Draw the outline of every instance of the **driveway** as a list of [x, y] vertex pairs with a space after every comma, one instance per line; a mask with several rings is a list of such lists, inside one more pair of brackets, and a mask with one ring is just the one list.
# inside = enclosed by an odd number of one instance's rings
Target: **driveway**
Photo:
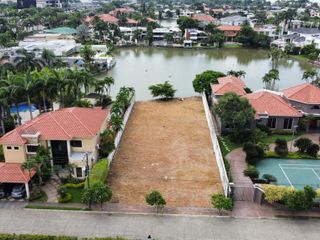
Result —
[[131, 239], [147, 239], [147, 235], [151, 235], [153, 239], [178, 240], [194, 239], [201, 240], [211, 239], [228, 240], [236, 239], [239, 240], [288, 240], [319, 240], [319, 234], [320, 220], [313, 219], [307, 220], [273, 219], [247, 219], [206, 217], [172, 216], [134, 215], [97, 213], [62, 211], [30, 210], [1, 209], [0, 214], [0, 233], [19, 233], [48, 234], [65, 235], [83, 237], [93, 237], [122, 236]]

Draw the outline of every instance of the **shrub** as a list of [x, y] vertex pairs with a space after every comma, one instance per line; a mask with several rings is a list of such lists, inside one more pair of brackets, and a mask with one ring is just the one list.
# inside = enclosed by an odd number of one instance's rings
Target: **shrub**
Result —
[[264, 199], [269, 203], [283, 201], [288, 192], [293, 191], [293, 189], [289, 187], [284, 186], [280, 186], [265, 184], [267, 185], [263, 185], [264, 195]]
[[265, 125], [259, 124], [257, 124], [256, 127], [262, 131], [268, 134], [268, 135], [271, 134], [271, 131], [269, 127]]
[[166, 203], [165, 199], [164, 199], [159, 191], [152, 191], [146, 195], [146, 202], [151, 206], [155, 206], [157, 210], [157, 211], [163, 209], [163, 208], [166, 204]]
[[308, 138], [300, 138], [296, 140], [294, 144], [294, 146], [298, 148], [299, 150], [299, 152], [303, 153], [307, 151], [308, 148], [312, 145], [312, 141]]
[[9, 116], [5, 118], [3, 123], [4, 123], [5, 132], [8, 132], [14, 129], [15, 128], [15, 124], [14, 119], [12, 116]]
[[173, 89], [173, 85], [168, 82], [170, 81], [165, 81], [163, 84], [159, 84], [151, 85], [149, 88], [153, 97], [160, 97], [166, 99], [173, 98], [176, 91], [177, 90]]
[[316, 192], [316, 197], [319, 198], [320, 198], [320, 189], [317, 189]]
[[248, 142], [250, 143], [245, 143], [243, 147], [243, 150], [246, 154], [246, 161], [250, 164], [254, 164], [256, 163], [264, 157], [264, 152], [263, 148], [255, 144]]
[[72, 196], [71, 193], [66, 192], [63, 198], [60, 194], [60, 196], [58, 196], [58, 202], [61, 203], [67, 203], [71, 201], [72, 200]]
[[63, 185], [62, 187], [69, 188], [84, 188], [85, 182], [83, 181], [84, 182], [76, 183], [68, 183]]
[[276, 183], [277, 181], [276, 177], [272, 176], [274, 175], [269, 174], [265, 174], [261, 177], [266, 180], [267, 180], [267, 183]]
[[306, 186], [305, 185], [304, 190], [298, 190], [292, 191], [286, 194], [284, 198], [285, 206], [293, 210], [306, 210], [312, 208], [313, 204], [313, 201], [316, 196], [316, 193], [311, 186]]
[[276, 146], [275, 147], [275, 152], [280, 156], [284, 157], [288, 155], [288, 150], [287, 141], [283, 139], [277, 139], [275, 142]]
[[250, 177], [252, 179], [258, 178], [259, 176], [259, 172], [256, 168], [256, 167], [252, 165], [248, 165], [247, 169], [245, 170], [244, 171], [244, 175]]
[[233, 204], [232, 199], [228, 197], [226, 197], [222, 194], [218, 193], [219, 194], [213, 194], [211, 197], [211, 201], [213, 208], [214, 208], [218, 209], [219, 215], [221, 215], [221, 211], [224, 210], [232, 210]]
[[307, 154], [315, 158], [317, 158], [319, 150], [320, 150], [319, 145], [315, 144], [311, 144], [307, 149]]
[[100, 136], [100, 153], [102, 157], [108, 157], [108, 156], [115, 148], [114, 140], [115, 138], [115, 133], [110, 129], [106, 129]]

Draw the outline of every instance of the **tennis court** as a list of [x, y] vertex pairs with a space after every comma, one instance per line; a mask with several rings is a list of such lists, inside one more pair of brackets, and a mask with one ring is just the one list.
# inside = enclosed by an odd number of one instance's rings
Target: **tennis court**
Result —
[[260, 161], [256, 166], [261, 178], [265, 174], [271, 174], [277, 178], [277, 185], [281, 185], [292, 186], [299, 189], [303, 189], [305, 185], [309, 185], [315, 188], [320, 188], [320, 160], [304, 160], [276, 159], [265, 159]]

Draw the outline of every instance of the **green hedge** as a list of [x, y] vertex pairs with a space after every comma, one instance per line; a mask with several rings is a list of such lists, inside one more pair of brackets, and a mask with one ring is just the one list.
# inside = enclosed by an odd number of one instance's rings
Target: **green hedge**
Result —
[[83, 238], [64, 236], [58, 236], [46, 235], [42, 235], [22, 234], [20, 235], [16, 234], [0, 234], [0, 240], [81, 240], [79, 239], [88, 240], [127, 240], [124, 238], [118, 237], [94, 238]]
[[[97, 182], [105, 182], [107, 178], [109, 169], [108, 163], [108, 159], [105, 158], [100, 160], [96, 163], [94, 165], [90, 173], [90, 185], [92, 185]], [[84, 186], [87, 187], [87, 184]]]
[[61, 203], [67, 203], [71, 201], [72, 199], [72, 194], [67, 192], [65, 197], [63, 197], [59, 196], [58, 198], [58, 202]]
[[291, 159], [316, 159], [314, 158], [309, 155], [303, 153], [297, 152], [288, 152], [288, 155], [286, 157], [280, 156], [276, 153], [274, 152], [266, 152], [264, 156], [266, 158], [274, 158]]
[[71, 183], [67, 183], [61, 186], [61, 187], [72, 188], [84, 188], [84, 186], [85, 182], [82, 182], [77, 184]]

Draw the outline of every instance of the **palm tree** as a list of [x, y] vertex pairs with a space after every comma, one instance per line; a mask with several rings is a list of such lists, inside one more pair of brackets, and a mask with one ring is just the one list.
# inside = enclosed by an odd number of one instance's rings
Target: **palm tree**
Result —
[[93, 86], [94, 80], [94, 79], [90, 73], [86, 71], [82, 70], [78, 70], [77, 68], [71, 72], [70, 76], [67, 81], [66, 86], [70, 93], [72, 90], [75, 96], [76, 100], [76, 101], [80, 100], [82, 93], [82, 89], [84, 89], [84, 93], [86, 94], [91, 86]]
[[30, 118], [33, 119], [31, 99], [33, 95], [35, 90], [39, 85], [40, 84], [39, 79], [38, 79], [28, 70], [23, 76], [22, 78], [19, 78], [19, 80], [16, 85], [16, 91], [18, 91], [22, 93], [26, 96], [28, 105], [29, 106]]
[[15, 56], [14, 63], [15, 63], [18, 70], [22, 71], [26, 71], [30, 68], [32, 70], [37, 69], [41, 69], [41, 67], [42, 65], [40, 60], [35, 58], [35, 53], [33, 52], [28, 52], [28, 51], [24, 49], [21, 49], [17, 51], [18, 56], [16, 58]]
[[307, 83], [309, 83], [309, 80], [313, 81], [318, 78], [318, 76], [317, 71], [313, 69], [314, 70], [306, 71], [303, 73], [302, 80], [306, 80]]
[[277, 69], [279, 60], [284, 57], [285, 57], [285, 53], [280, 49], [276, 47], [271, 47], [269, 53], [270, 54], [268, 54], [271, 59], [272, 65], [272, 69]]
[[52, 87], [56, 89], [54, 90], [58, 93], [57, 94], [59, 97], [60, 104], [63, 109], [64, 105], [64, 99], [66, 87], [70, 74], [71, 76], [71, 71], [70, 69], [66, 69], [60, 68], [56, 70], [53, 70], [53, 79], [52, 79], [55, 84], [55, 88], [53, 85]]
[[18, 125], [21, 125], [21, 118], [19, 112], [19, 102], [21, 99], [21, 95], [19, 91], [18, 92], [17, 83], [19, 82], [19, 78], [22, 77], [14, 74], [10, 72], [6, 74], [6, 76], [1, 81], [0, 79], [0, 84], [3, 97], [4, 96], [5, 96], [9, 104], [13, 104], [15, 105], [18, 123]]
[[111, 84], [112, 86], [114, 83], [114, 79], [112, 77], [108, 76], [107, 75], [104, 79], [100, 79], [95, 82], [95, 91], [101, 94], [107, 94], [109, 97], [110, 95]]
[[279, 75], [279, 71], [276, 69], [272, 69], [267, 73], [266, 73], [262, 80], [265, 84], [265, 88], [270, 90], [274, 90], [275, 86], [275, 81], [280, 80]]
[[47, 66], [51, 67], [51, 66], [54, 62], [56, 58], [55, 54], [50, 50], [46, 49], [43, 49], [41, 56], [41, 58], [45, 64]]
[[4, 121], [6, 113], [6, 109], [8, 109], [8, 102], [6, 96], [2, 90], [1, 88], [0, 90], [0, 122], [2, 134], [3, 135], [5, 134], [5, 130]]
[[93, 58], [95, 54], [93, 50], [92, 49], [91, 45], [86, 45], [80, 49], [80, 55], [83, 59], [85, 63], [85, 68], [89, 71], [92, 64], [94, 59]]
[[34, 167], [35, 168], [37, 164], [35, 160], [32, 158], [28, 159], [21, 165], [22, 170], [27, 170], [29, 173], [29, 177], [31, 180], [31, 173], [33, 169], [34, 171]]
[[231, 70], [227, 72], [227, 75], [231, 75], [237, 77], [244, 77], [246, 74], [246, 72], [242, 70], [237, 71], [233, 70]]

